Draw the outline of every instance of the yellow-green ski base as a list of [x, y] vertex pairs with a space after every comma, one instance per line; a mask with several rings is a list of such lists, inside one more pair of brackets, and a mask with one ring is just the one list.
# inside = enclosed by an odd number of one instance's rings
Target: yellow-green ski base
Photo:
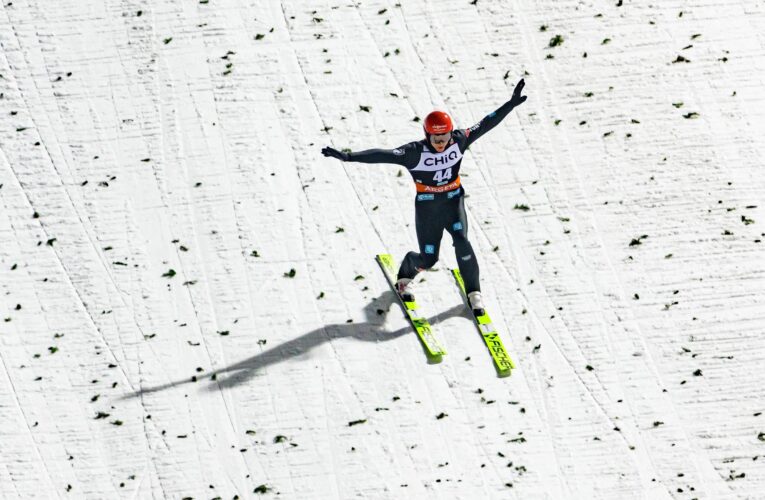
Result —
[[418, 306], [416, 302], [407, 302], [403, 301], [395, 289], [396, 273], [394, 261], [391, 255], [387, 254], [376, 255], [376, 259], [394, 293], [405, 312], [422, 343], [430, 363], [437, 363], [441, 361], [442, 357], [446, 352], [440, 345], [434, 335], [428, 320], [418, 315]]
[[[505, 377], [510, 375], [515, 366], [512, 360], [506, 350], [498, 333], [494, 328], [488, 313], [478, 316], [474, 315], [471, 307], [471, 314], [480, 333], [491, 355], [496, 368], [497, 372], [500, 377]], [[461, 291], [464, 301], [469, 306], [469, 302], [466, 293], [464, 282], [458, 269], [452, 269], [452, 273]]]

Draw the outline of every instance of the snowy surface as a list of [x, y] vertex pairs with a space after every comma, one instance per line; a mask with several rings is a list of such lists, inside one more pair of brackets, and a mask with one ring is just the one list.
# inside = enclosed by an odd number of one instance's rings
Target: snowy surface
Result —
[[[309, 2], [238, 0], [74, 1], [8, 0], [0, 15], [0, 498], [325, 498], [724, 499], [765, 497], [765, 173], [765, 5], [762, 1], [670, 2], [477, 1]], [[447, 234], [438, 266], [416, 285], [419, 301], [448, 352], [441, 364], [429, 364], [372, 257], [388, 251], [398, 259], [415, 246], [412, 180], [396, 166], [345, 164], [321, 156], [320, 147], [394, 147], [421, 137], [421, 117], [437, 106], [452, 113], [460, 127], [468, 127], [509, 99], [514, 84], [525, 73], [528, 101], [472, 147], [463, 164], [472, 242], [479, 256], [486, 304], [518, 368], [500, 380], [447, 271], [455, 261]]]

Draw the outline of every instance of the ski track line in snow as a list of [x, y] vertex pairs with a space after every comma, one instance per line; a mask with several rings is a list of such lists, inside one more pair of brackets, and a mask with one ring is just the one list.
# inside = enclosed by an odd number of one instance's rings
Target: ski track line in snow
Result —
[[[5, 359], [0, 351], [0, 360], [3, 366], [3, 372], [10, 388], [10, 393], [15, 407], [25, 425], [25, 431], [32, 444], [35, 456], [45, 471], [46, 476], [45, 479], [48, 483], [48, 488], [53, 489], [53, 482], [52, 475], [48, 467], [46, 462], [42, 457], [35, 437], [29, 424], [29, 420], [19, 400], [18, 390], [12, 379]], [[7, 161], [2, 151], [0, 151], [3, 157], [3, 163], [7, 165]], [[19, 494], [18, 490], [15, 491]]]
[[[612, 418], [600, 402], [597, 396], [588, 388], [586, 383], [581, 378], [577, 372], [577, 376], [585, 388], [590, 394], [591, 397], [596, 401], [606, 417], [616, 426], [616, 422], [614, 422]], [[611, 269], [611, 272], [615, 274], [613, 267], [610, 263], [610, 259], [608, 257], [607, 251], [605, 250], [605, 246], [601, 239], [600, 246], [603, 250], [603, 254]], [[573, 165], [575, 169], [577, 161], [569, 156], [569, 161], [564, 163]], [[595, 295], [595, 300], [601, 305], [596, 309], [603, 311], [606, 309], [600, 304], [596, 293]], [[540, 64], [536, 62], [535, 67], [538, 71], [534, 71], [534, 74], [539, 74]], [[580, 190], [584, 191], [581, 181], [581, 175], [576, 175], [580, 179], [579, 184]], [[704, 473], [698, 474], [700, 481], [704, 482]], [[656, 472], [655, 464], [652, 467], [651, 475], [655, 475], [657, 471]], [[548, 123], [545, 127], [549, 136], [550, 125]], [[602, 328], [606, 331], [605, 321], [603, 318], [602, 323]], [[601, 231], [598, 230], [597, 225], [595, 225], [596, 234], [601, 234]], [[546, 82], [545, 74], [545, 71], [542, 69], [541, 73]], [[589, 208], [589, 212], [593, 214], [592, 206], [590, 203]], [[595, 285], [595, 290], [599, 291], [597, 286], [593, 281], [593, 285]], [[551, 339], [557, 346], [557, 342], [551, 336]], [[602, 390], [606, 390], [605, 386], [601, 383]], [[623, 288], [621, 296], [623, 301], [624, 294]], [[635, 428], [636, 434], [639, 435], [639, 431]], [[580, 352], [584, 358], [584, 354], [580, 348]], [[585, 200], [590, 199], [586, 196], [583, 196]], [[653, 371], [656, 376], [657, 375], [654, 367]], [[650, 366], [655, 366], [652, 361]], [[549, 85], [542, 88], [550, 88]], [[567, 137], [564, 136], [564, 140], [567, 141]], [[571, 150], [568, 146], [565, 150]], [[686, 436], [686, 441], [689, 441], [687, 435]], [[666, 386], [662, 382], [661, 386]], [[674, 416], [678, 417], [677, 416], [676, 411]], [[530, 30], [526, 30], [527, 34]], [[548, 142], [552, 144], [552, 140]], [[562, 349], [558, 345], [559, 350]], [[633, 425], [637, 425], [636, 421]], [[650, 358], [650, 352], [649, 355], [649, 360]], [[552, 203], [549, 204], [552, 206]], [[624, 439], [624, 436], [621, 437]], [[611, 357], [613, 358], [613, 354]], [[581, 239], [580, 244], [581, 246]], [[573, 364], [572, 367], [573, 370]], [[626, 445], [626, 439], [625, 442]]]
[[[225, 183], [227, 187], [227, 194], [233, 216], [233, 220], [237, 229], [237, 233], [240, 233], [239, 218], [237, 212], [235, 196], [231, 187], [233, 184], [230, 178], [228, 166], [232, 164], [225, 147], [221, 147], [223, 158], [223, 171], [225, 175]], [[225, 393], [220, 388], [220, 384], [216, 382], [220, 392], [219, 398], [223, 403], [230, 427], [231, 432], [233, 436], [238, 436], [239, 427], [236, 422], [231, 409], [232, 403]], [[202, 341], [210, 368], [215, 368], [214, 359], [207, 340], [203, 338]], [[249, 302], [250, 306], [255, 303], [253, 296], [249, 273], [242, 273], [246, 276], [244, 280], [247, 287]], [[221, 119], [221, 114], [217, 104], [217, 99], [213, 98], [213, 109], [216, 123], [224, 123]], [[199, 318], [198, 309], [189, 290], [188, 296], [199, 323]], [[247, 253], [240, 237], [239, 246], [242, 258], [246, 258]], [[237, 481], [231, 476], [231, 471], [225, 469], [231, 485], [236, 485]], [[250, 469], [247, 465], [247, 457], [244, 455], [240, 455], [242, 464], [245, 470]], [[207, 68], [207, 78], [212, 84], [213, 76], [208, 65]], [[187, 168], [183, 170], [186, 174], [187, 185], [191, 186], [191, 180]], [[206, 53], [210, 52], [208, 45], [204, 41], [200, 44]], [[220, 349], [222, 359], [225, 363], [225, 351]], [[222, 327], [216, 317], [214, 321], [217, 327]], [[182, 151], [183, 142], [178, 138], [178, 144]], [[194, 239], [198, 241], [198, 233], [194, 230]], [[208, 293], [208, 298], [211, 304], [214, 302], [212, 297]], [[247, 268], [246, 263], [242, 263], [242, 267]], [[220, 340], [216, 339], [219, 346], [220, 346]], [[198, 16], [195, 20], [199, 21], [201, 20]], [[211, 283], [206, 278], [205, 283]], [[188, 165], [184, 161], [184, 166]], [[176, 249], [176, 254], [180, 251]], [[192, 422], [194, 418], [189, 418]], [[200, 470], [202, 465], [200, 462]], [[181, 151], [181, 156], [184, 156]], [[207, 289], [209, 293], [209, 287]]]
[[[49, 152], [47, 156], [50, 165], [55, 171], [55, 175], [59, 178], [61, 191], [65, 194], [70, 205], [77, 217], [84, 233], [86, 234], [87, 240], [91, 245], [98, 256], [102, 267], [115, 289], [119, 291], [120, 289], [103, 260], [103, 259], [94, 242], [87, 225], [79, 214], [77, 207], [70, 195], [60, 174], [56, 169], [56, 163]], [[95, 320], [88, 308], [87, 304], [72, 280], [70, 273], [59, 254], [54, 246], [53, 253], [57, 259], [60, 268], [66, 278], [71, 290], [78, 299], [80, 303], [82, 311], [86, 313], [90, 321], [92, 328], [99, 333], [99, 337], [111, 354], [114, 361], [119, 359], [111, 344], [102, 333]], [[129, 376], [123, 369], [122, 365], [117, 363], [119, 369], [122, 375], [123, 381], [127, 383], [130, 389], [134, 390]], [[133, 316], [135, 326], [139, 332], [143, 334], [139, 323]], [[127, 308], [128, 306], [121, 294], [118, 293], [123, 306]], [[32, 121], [34, 122], [33, 114], [27, 105], [27, 111]], [[123, 349], [123, 360], [128, 359]], [[38, 96], [42, 94], [38, 87], [36, 88]], [[28, 205], [32, 206], [31, 201], [27, 198]], [[54, 80], [49, 74], [49, 81]], [[26, 64], [30, 66], [28, 59]], [[39, 130], [39, 126], [33, 127]], [[42, 221], [40, 226], [44, 227]], [[31, 81], [36, 81], [33, 77]], [[148, 422], [152, 426], [155, 424]], [[25, 106], [27, 102], [25, 98]], [[21, 185], [20, 181], [16, 180]]]
[[[308, 82], [308, 78], [296, 52], [292, 49], [291, 54], [295, 65], [299, 70], [302, 81], [293, 82], [296, 92], [299, 88], [310, 98], [313, 109], [317, 117], [325, 128], [327, 127], [323, 120], [314, 95]], [[332, 337], [326, 329], [322, 328], [323, 334], [327, 341], [326, 342], [333, 351], [341, 369], [346, 376], [350, 375], [332, 341]], [[292, 37], [292, 31], [289, 25], [288, 16], [284, 9], [284, 5], [280, 3], [283, 25], [285, 30], [290, 38]], [[338, 481], [338, 467], [333, 460], [333, 468], [332, 475], [337, 494], [343, 490]], [[311, 200], [304, 187], [299, 193], [305, 200], [309, 207], [316, 207], [311, 202]], [[357, 200], [359, 204], [362, 208], [366, 209], [355, 187], [349, 178], [348, 180], [352, 187]], [[295, 153], [293, 158], [297, 159], [301, 156], [308, 156], [306, 155], [301, 155], [299, 145], [291, 144], [291, 148]], [[309, 279], [314, 296], [321, 290], [313, 284], [313, 279], [309, 275]], [[297, 168], [297, 174], [302, 185], [306, 185], [307, 180], [302, 177], [300, 168]], [[288, 134], [290, 138], [302, 137], [299, 133]], [[340, 277], [334, 269], [332, 265], [335, 280], [339, 281]], [[301, 242], [305, 243], [305, 233], [302, 233]], [[295, 485], [293, 482], [290, 486], [292, 491], [295, 491]], [[346, 307], [346, 313], [351, 316], [351, 311]], [[373, 223], [372, 228], [376, 231], [379, 238], [380, 236]], [[325, 410], [326, 412], [326, 398], [323, 398]], [[297, 115], [298, 113], [292, 111], [291, 115]], [[301, 222], [301, 232], [304, 226]]]
[[[87, 225], [85, 225], [81, 217], [78, 215], [80, 222], [83, 227], [84, 232], [88, 235], [90, 243], [96, 251], [99, 257], [101, 257], [100, 253], [97, 250], [94, 242], [87, 229]], [[102, 264], [106, 273], [109, 277], [116, 290], [119, 290], [119, 288], [111, 274], [103, 261], [103, 258], [100, 258]], [[64, 264], [60, 257], [59, 258], [57, 253], [54, 248], [54, 252], [55, 252], [63, 271], [68, 275], [68, 273]], [[134, 390], [131, 384], [130, 379], [124, 371], [122, 372], [125, 382], [126, 380], [130, 388]], [[79, 296], [79, 292], [76, 287], [72, 284], [70, 279], [71, 287], [75, 294]], [[69, 201], [73, 208], [76, 206], [66, 190], [65, 191], [68, 197]], [[107, 348], [111, 350], [111, 346], [109, 342], [102, 336], [102, 340], [104, 341]], [[136, 320], [135, 325], [139, 331], [139, 332], [143, 333], [140, 326]], [[124, 306], [127, 307], [127, 305], [122, 297], [122, 295], [118, 294]], [[81, 302], [85, 308], [85, 311], [89, 313], [81, 296], [80, 298]], [[90, 318], [93, 325], [95, 328], [95, 321], [91, 314]], [[123, 350], [123, 358], [127, 360], [127, 357]], [[112, 354], [115, 360], [117, 359], [116, 355], [113, 351]], [[55, 162], [52, 162], [52, 164], [55, 169]], [[77, 213], [76, 207], [74, 212]], [[96, 330], [100, 332], [100, 331], [97, 327]], [[63, 179], [62, 184], [63, 186]]]
[[[712, 477], [716, 477], [717, 475], [715, 472], [710, 475], [708, 470], [703, 472], [699, 471], [699, 475], [702, 482], [703, 483], [705, 477]], [[622, 287], [621, 292], [622, 301], [625, 295]], [[689, 437], [686, 432], [686, 439], [690, 444], [691, 442]], [[655, 376], [659, 376], [658, 375], [654, 367], [654, 372]], [[612, 270], [613, 270], [613, 264], [609, 264]], [[675, 415], [679, 418], [676, 411], [674, 411]], [[580, 187], [581, 185], [581, 175], [580, 178]], [[648, 351], [648, 355], [650, 356], [650, 351]], [[666, 385], [662, 383], [662, 387]], [[674, 409], [674, 406], [670, 406], [670, 407]], [[644, 347], [646, 342], [643, 342]], [[655, 363], [652, 365], [655, 366]], [[602, 241], [601, 244], [602, 247]], [[718, 482], [719, 485], [719, 479]]]
[[[100, 255], [97, 251], [96, 245], [87, 229], [89, 227], [84, 222], [77, 210], [74, 202], [66, 189], [65, 184], [61, 175], [56, 169], [52, 156], [48, 152], [47, 157], [51, 166], [60, 183], [61, 191], [65, 194], [73, 212], [76, 214], [83, 231], [88, 237], [88, 241], [96, 252], [103, 267], [104, 273], [109, 277], [112, 284], [118, 291], [119, 288], [114, 280]], [[78, 299], [82, 306], [82, 310], [87, 313], [93, 327], [99, 334], [104, 343], [110, 351], [114, 360], [118, 359], [114, 349], [102, 334], [96, 325], [96, 322], [89, 310], [85, 301], [77, 288], [73, 283], [71, 275], [54, 245], [53, 254], [57, 260], [61, 270], [66, 277], [72, 292]], [[23, 185], [16, 175], [12, 168], [9, 169], [13, 173], [17, 183], [23, 192]], [[40, 225], [46, 236], [51, 236], [45, 228], [45, 225], [41, 220]], [[30, 120], [34, 123], [34, 119], [30, 109], [27, 106], [27, 111]], [[129, 378], [123, 370], [122, 374], [126, 382], [130, 384]], [[26, 200], [30, 209], [33, 205], [27, 195]], [[140, 330], [140, 326], [136, 322], [135, 326]], [[122, 354], [125, 360], [125, 354], [123, 349]], [[122, 305], [127, 306], [123, 299]], [[40, 126], [34, 125], [35, 130]], [[35, 90], [40, 94], [39, 88]]]
[[[232, 415], [230, 398], [221, 392], [220, 396], [232, 436], [237, 436], [237, 426]], [[170, 208], [171, 204], [163, 188], [167, 183], [163, 182], [161, 177], [157, 175], [158, 167], [156, 163], [151, 166], [164, 208]], [[228, 169], [224, 168], [225, 179], [228, 189], [226, 193], [222, 195], [223, 200], [231, 202], [232, 209], [231, 213], [236, 214], [236, 209], [231, 189], [231, 182], [228, 175]], [[170, 134], [165, 131], [164, 121], [160, 112], [159, 117], [160, 132], [159, 136], [162, 141], [160, 145], [163, 153], [162, 164], [168, 163], [168, 159], [163, 156], [167, 148], [164, 139]], [[203, 324], [203, 316], [199, 311], [199, 307], [194, 298], [194, 294], [187, 288], [186, 293], [199, 326]], [[209, 340], [202, 335], [201, 343], [204, 348], [207, 363], [211, 368], [215, 367], [214, 357], [210, 349]], [[176, 141], [180, 156], [184, 158], [183, 142], [180, 138], [178, 129], [174, 127], [175, 132], [171, 137]], [[153, 78], [155, 96], [161, 97], [160, 78]], [[221, 114], [216, 106], [217, 100], [213, 99], [213, 108], [215, 121], [221, 123]], [[179, 94], [175, 86], [171, 86], [171, 100], [177, 101]], [[214, 302], [209, 286], [204, 286], [209, 304]], [[225, 467], [224, 471], [232, 485], [238, 483], [232, 476], [229, 470]], [[229, 161], [226, 155], [226, 148], [221, 148], [224, 156], [223, 167], [229, 166]], [[218, 329], [222, 326], [215, 316], [214, 308], [212, 322]], [[192, 227], [193, 240], [199, 242], [198, 232]], [[247, 470], [246, 457], [239, 455], [239, 460]], [[188, 162], [183, 162], [185, 174], [188, 180]], [[183, 259], [179, 258], [178, 262], [182, 270], [186, 270]], [[153, 28], [156, 32], [156, 18], [152, 14]], [[193, 416], [190, 412], [189, 421], [194, 429], [194, 423]], [[207, 70], [207, 79], [212, 82], [212, 74]], [[206, 285], [210, 284], [210, 279], [203, 279]], [[172, 74], [173, 69], [169, 67], [165, 70]], [[193, 204], [188, 204], [185, 208], [194, 208]], [[169, 217], [172, 218], [178, 215], [172, 212]], [[176, 249], [175, 254], [180, 257], [179, 250]], [[222, 359], [225, 360], [225, 353], [221, 352]], [[198, 45], [208, 48], [197, 40]], [[193, 273], [183, 273], [188, 276], [193, 276]], [[194, 439], [194, 444], [198, 446], [198, 440]], [[177, 203], [172, 203], [172, 207], [177, 207]], [[143, 402], [143, 391], [140, 398]], [[249, 286], [249, 278], [245, 281]], [[189, 91], [189, 97], [194, 98]], [[154, 352], [153, 348], [150, 344], [150, 349]], [[169, 373], [167, 378], [172, 379]], [[123, 62], [122, 67], [126, 67]]]
[[[59, 267], [69, 286], [74, 296], [76, 296], [81, 307], [80, 310], [86, 313], [92, 328], [98, 333], [100, 338], [110, 353], [113, 361], [117, 361], [118, 357], [112, 346], [107, 340], [98, 327], [94, 318], [88, 309], [87, 304], [74, 284], [71, 275], [59, 254], [58, 250], [53, 246], [53, 253], [58, 263]], [[75, 205], [69, 194], [59, 173], [56, 171], [54, 172], [60, 183], [60, 187], [66, 196], [73, 210], [78, 217], [80, 223], [83, 227], [83, 231], [88, 235], [88, 239], [95, 250], [95, 245], [90, 236], [82, 219], [77, 212]], [[5, 156], [3, 155], [4, 162], [8, 165], [8, 169], [13, 176], [21, 192], [24, 193], [26, 203], [31, 208], [33, 204], [24, 190], [23, 185]], [[36, 124], [32, 113], [27, 104], [26, 99], [24, 102], [29, 118], [34, 125], [34, 130], [39, 130], [40, 127]], [[47, 468], [47, 462], [40, 454], [38, 446], [34, 439], [36, 453], [43, 466]], [[130, 379], [120, 365], [118, 365], [120, 371], [124, 382], [130, 386]], [[49, 160], [49, 164], [55, 169], [55, 163], [50, 153], [47, 152], [47, 146], [45, 146], [47, 159]], [[40, 226], [46, 236], [50, 236], [45, 228], [45, 224], [41, 221]], [[19, 94], [23, 95], [20, 87], [16, 86], [16, 89]], [[52, 482], [52, 477], [48, 471], [48, 479]], [[111, 278], [109, 271], [104, 266], [104, 269]], [[17, 44], [20, 48], [21, 46], [17, 38]], [[36, 88], [38, 95], [40, 94], [40, 90]], [[29, 425], [25, 416], [24, 421]], [[56, 495], [60, 496], [60, 492], [57, 491]], [[136, 325], [140, 331], [140, 326], [136, 323]], [[123, 359], [126, 359], [124, 355], [123, 350]], [[112, 283], [116, 286], [112, 278]], [[8, 374], [10, 382], [10, 374]], [[123, 300], [123, 305], [126, 305]]]
[[[235, 199], [235, 195], [231, 188], [233, 184], [230, 177], [228, 167], [225, 170], [226, 185], [228, 186], [227, 201], [230, 202], [234, 222], [236, 226], [237, 231], [241, 236], [242, 228], [239, 222], [242, 218], [238, 216], [239, 212], [237, 208], [238, 203]], [[221, 383], [217, 382], [216, 383], [227, 412], [231, 426], [231, 428], [235, 435], [237, 426], [232, 415], [230, 399], [232, 398], [222, 391]], [[253, 290], [250, 281], [250, 273], [244, 273], [249, 299], [248, 303], [250, 310], [257, 302], [254, 297]], [[213, 98], [213, 105], [215, 112], [216, 123], [223, 123], [223, 116], [217, 106], [218, 98]], [[221, 147], [224, 160], [223, 165], [227, 166], [233, 163], [231, 159], [229, 159], [226, 147]], [[240, 235], [239, 242], [240, 256], [244, 258], [247, 254], [244, 245], [243, 239]], [[269, 390], [269, 400], [272, 410], [276, 413], [273, 393]], [[242, 461], [244, 465], [244, 469], [247, 470], [247, 457], [242, 454]], [[209, 360], [213, 361], [209, 348], [205, 340], [205, 346], [207, 350]], [[212, 295], [208, 295], [208, 300], [211, 305], [215, 302]], [[236, 484], [236, 480], [232, 477], [230, 477], [231, 484]], [[208, 78], [212, 82], [212, 73], [208, 71]], [[246, 268], [250, 267], [245, 262], [243, 265]], [[216, 319], [215, 324], [221, 324]], [[294, 485], [290, 486], [294, 491]], [[214, 373], [218, 373], [217, 369]], [[268, 377], [268, 373], [264, 376]]]
[[[724, 486], [721, 482], [721, 478], [714, 473], [713, 468], [705, 470], [697, 464], [700, 457], [708, 463], [708, 459], [704, 453], [697, 449], [692, 449], [697, 477], [704, 488], [702, 491], [709, 491], [708, 479], [715, 483], [716, 495], [720, 495], [720, 487]], [[602, 232], [593, 218], [591, 220], [597, 234], [600, 246], [603, 250], [602, 254], [612, 274], [616, 279], [616, 283], [620, 291], [619, 299], [624, 303], [626, 295], [623, 285], [620, 280], [602, 238]], [[640, 340], [649, 362], [648, 368], [658, 382], [660, 387], [667, 387], [656, 368], [656, 364], [652, 357], [651, 352], [646, 345], [640, 328], [637, 324], [635, 330], [640, 336]], [[665, 396], [661, 398], [666, 401], [673, 416], [680, 423], [679, 427], [684, 435], [687, 445], [695, 448], [693, 441], [687, 433], [675, 406], [669, 397]], [[582, 176], [577, 167], [577, 160], [569, 155], [569, 162], [573, 167], [577, 177], [580, 191], [585, 193], [584, 199], [588, 201], [589, 212], [594, 214], [593, 205], [590, 201], [590, 197], [586, 195], [586, 190], [582, 181]], [[550, 130], [549, 123], [545, 127]], [[568, 142], [568, 138], [564, 137], [564, 141]], [[571, 151], [570, 145], [566, 150]], [[602, 305], [598, 309], [603, 310]], [[622, 330], [625, 334], [629, 332]]]
[[[567, 357], [558, 343], [552, 335], [550, 335], [550, 339], [564, 358], [568, 361], [570, 366], [582, 385], [596, 403], [606, 418], [613, 424], [615, 429], [617, 427], [616, 423], [598, 398], [587, 385], [587, 384], [581, 377], [571, 361]], [[526, 28], [523, 38], [524, 42], [523, 44], [527, 53], [529, 54], [533, 51], [529, 50], [530, 43], [526, 34], [530, 31], [529, 23], [525, 22]], [[633, 435], [638, 436], [640, 435], [639, 431], [636, 427], [637, 425], [637, 419], [633, 416], [633, 426], [635, 427]], [[608, 332], [605, 319], [601, 317], [601, 328], [604, 332]], [[540, 73], [541, 66], [538, 62], [532, 66], [535, 68], [534, 74]], [[601, 311], [604, 310], [595, 292], [595, 299], [599, 305], [597, 309]], [[656, 473], [655, 465], [651, 463], [651, 475], [655, 477]], [[620, 433], [620, 437], [626, 446], [628, 443], [624, 435]], [[521, 289], [521, 292], [530, 305], [532, 302]], [[613, 360], [613, 350], [610, 346], [610, 341], [609, 343], [610, 356]], [[603, 383], [599, 381], [601, 387], [606, 393], [608, 392]], [[548, 137], [550, 136], [549, 125], [546, 125], [546, 130]], [[554, 207], [553, 201], [548, 199], [547, 201], [550, 206]], [[579, 351], [583, 358], [587, 359], [580, 347]], [[534, 316], [540, 321], [538, 315], [534, 312]], [[620, 383], [620, 392], [625, 392], [623, 389]], [[542, 68], [541, 73], [544, 79], [544, 71]], [[551, 146], [554, 142], [550, 140], [548, 142]], [[601, 240], [600, 247], [604, 249], [604, 247]], [[646, 472], [642, 472], [641, 475], [646, 476]], [[553, 299], [549, 298], [551, 304]], [[598, 291], [596, 286], [594, 286], [595, 290]], [[570, 201], [567, 205], [571, 206]], [[608, 339], [607, 333], [606, 334], [606, 339]], [[517, 2], [515, 2], [516, 8], [517, 6]], [[575, 345], [578, 345], [575, 340]], [[530, 58], [531, 61], [535, 60]]]

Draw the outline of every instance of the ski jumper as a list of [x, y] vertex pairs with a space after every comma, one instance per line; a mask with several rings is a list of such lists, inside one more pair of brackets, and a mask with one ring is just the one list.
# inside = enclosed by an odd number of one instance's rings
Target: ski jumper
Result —
[[509, 101], [468, 129], [455, 129], [444, 151], [439, 153], [432, 147], [428, 138], [418, 141], [411, 142], [393, 150], [375, 149], [349, 153], [349, 161], [365, 163], [390, 163], [405, 167], [413, 177], [417, 192], [415, 200], [415, 223], [419, 252], [408, 251], [398, 272], [398, 278], [414, 278], [418, 272], [432, 267], [438, 260], [440, 244], [444, 230], [448, 231], [452, 237], [459, 268], [465, 283], [466, 292], [480, 291], [478, 262], [467, 236], [468, 223], [464, 206], [464, 188], [461, 184], [459, 172], [463, 155], [473, 142], [500, 123], [515, 106]]

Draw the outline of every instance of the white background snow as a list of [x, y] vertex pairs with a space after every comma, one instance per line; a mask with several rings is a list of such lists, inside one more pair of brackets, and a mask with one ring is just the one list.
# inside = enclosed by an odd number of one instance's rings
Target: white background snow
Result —
[[[765, 497], [765, 210], [765, 4], [761, 1], [411, 1], [337, 2], [226, 0], [4, 0], [0, 19], [0, 498], [325, 498], [724, 499]], [[444, 236], [441, 262], [416, 285], [417, 298], [449, 355], [430, 365], [372, 257], [388, 251], [399, 260], [415, 246], [412, 179], [397, 166], [344, 163], [321, 156], [320, 148], [392, 148], [422, 137], [420, 118], [435, 108], [446, 109], [464, 129], [504, 103], [524, 75], [528, 100], [473, 146], [462, 165], [471, 240], [479, 258], [487, 307], [518, 368], [500, 379], [447, 271], [455, 262], [449, 235]]]

